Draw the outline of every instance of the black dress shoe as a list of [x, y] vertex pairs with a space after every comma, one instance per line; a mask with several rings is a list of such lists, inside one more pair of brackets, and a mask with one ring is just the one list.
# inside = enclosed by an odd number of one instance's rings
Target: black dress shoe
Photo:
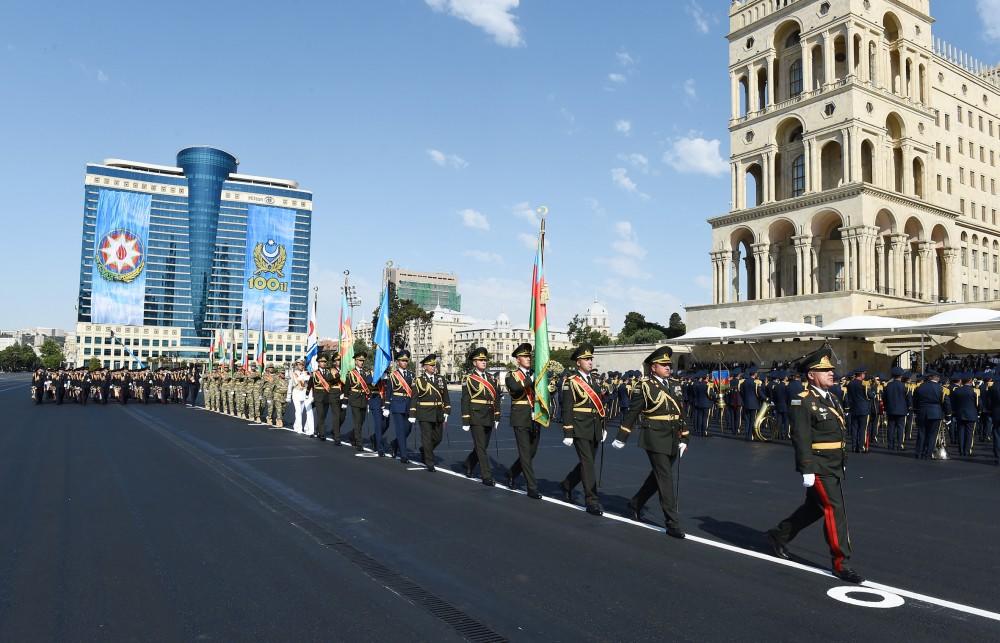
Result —
[[506, 475], [505, 480], [505, 485], [509, 488], [514, 490], [515, 486], [514, 480], [509, 471]]
[[686, 539], [686, 534], [682, 530], [676, 527], [668, 527], [666, 530], [666, 534], [671, 537], [679, 539]]
[[363, 450], [364, 450], [362, 446], [356, 446], [354, 447], [357, 452], [363, 452]]
[[434, 472], [436, 471], [435, 466], [434, 464], [427, 464], [426, 467], [428, 472]]
[[599, 516], [603, 516], [603, 508], [599, 505], [588, 505], [586, 508], [586, 512], [591, 515]]
[[400, 462], [405, 465], [408, 464], [409, 464], [409, 460], [404, 458], [401, 458]]
[[528, 491], [527, 493], [527, 497], [534, 499], [542, 499], [542, 495], [536, 491]]
[[631, 501], [627, 503], [626, 517], [634, 521], [641, 522], [642, 520], [641, 515], [642, 509], [635, 504]]
[[386, 453], [383, 451], [378, 451], [378, 457], [386, 457]]
[[482, 483], [484, 486], [493, 487], [495, 486], [495, 481], [492, 479], [484, 479], [483, 478]]
[[472, 468], [466, 465], [464, 474], [466, 478], [470, 478], [470, 479], [474, 477], [473, 474]]
[[772, 550], [773, 556], [783, 559], [788, 560], [791, 558], [790, 553], [784, 543], [783, 543], [778, 539], [777, 534], [772, 531], [767, 531], [767, 538]]
[[834, 575], [838, 578], [847, 582], [858, 584], [862, 583], [865, 579], [856, 571], [848, 567], [843, 567], [838, 571], [834, 571]]
[[316, 435], [316, 439], [320, 441], [326, 441], [326, 437], [322, 435], [318, 435], [317, 437]]

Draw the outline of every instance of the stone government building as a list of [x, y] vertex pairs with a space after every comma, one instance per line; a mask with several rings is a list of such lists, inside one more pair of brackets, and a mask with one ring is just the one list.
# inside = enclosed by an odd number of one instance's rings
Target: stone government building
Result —
[[730, 10], [731, 154], [732, 211], [709, 219], [712, 230], [712, 304], [687, 307], [687, 327], [718, 326], [746, 329], [774, 319], [818, 324], [871, 310], [926, 308], [928, 316], [944, 303], [970, 303], [1000, 299], [1000, 227], [997, 220], [997, 157], [1000, 153], [1000, 73], [933, 37], [929, 0], [733, 0]]

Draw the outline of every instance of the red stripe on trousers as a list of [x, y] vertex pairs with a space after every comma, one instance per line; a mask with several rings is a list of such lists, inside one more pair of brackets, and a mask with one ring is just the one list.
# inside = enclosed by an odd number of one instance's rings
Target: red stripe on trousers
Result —
[[830, 545], [832, 551], [834, 555], [833, 566], [835, 571], [840, 572], [844, 556], [839, 544], [833, 507], [818, 475], [815, 480], [815, 486], [823, 504], [824, 518], [824, 525]]

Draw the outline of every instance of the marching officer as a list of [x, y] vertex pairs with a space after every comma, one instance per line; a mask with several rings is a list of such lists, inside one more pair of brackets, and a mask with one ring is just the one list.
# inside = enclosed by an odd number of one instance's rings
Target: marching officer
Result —
[[315, 426], [314, 437], [322, 442], [326, 440], [325, 422], [327, 414], [331, 416], [332, 440], [335, 447], [340, 445], [340, 416], [342, 391], [339, 371], [335, 368], [329, 368], [329, 358], [325, 355], [321, 355], [317, 361], [318, 368], [312, 373], [312, 381], [313, 403], [315, 408], [314, 417]]
[[994, 460], [994, 465], [1000, 466], [1000, 386], [993, 382], [993, 385], [988, 387], [985, 397], [985, 406], [989, 408], [991, 416], [992, 442], [992, 448]]
[[450, 401], [446, 382], [437, 373], [437, 356], [433, 352], [420, 361], [423, 371], [414, 381], [414, 393], [416, 397], [410, 408], [410, 417], [419, 422], [423, 460], [428, 472], [435, 472], [435, 460], [434, 451], [441, 442], [450, 410]]
[[893, 450], [903, 450], [905, 419], [909, 408], [908, 393], [902, 379], [904, 372], [900, 367], [893, 367], [890, 374], [892, 379], [886, 385], [883, 392], [883, 400], [887, 417], [888, 449]]
[[46, 373], [44, 369], [38, 367], [33, 374], [31, 390], [32, 398], [36, 405], [43, 403], [45, 395], [45, 389]]
[[780, 371], [775, 374], [775, 381], [771, 389], [770, 393], [775, 415], [781, 436], [785, 438], [789, 437], [789, 403], [790, 401], [789, 388], [785, 381], [787, 374], [785, 371]]
[[695, 433], [706, 437], [709, 435], [708, 430], [709, 414], [712, 404], [708, 381], [708, 373], [701, 372], [696, 375], [697, 381], [691, 385], [689, 394], [693, 408], [693, 422]]
[[478, 461], [483, 484], [487, 486], [495, 486], [487, 450], [492, 431], [499, 427], [500, 409], [500, 402], [497, 383], [486, 370], [489, 355], [485, 347], [473, 348], [469, 356], [473, 369], [465, 378], [462, 389], [462, 430], [473, 434], [474, 449], [466, 458], [464, 464], [466, 477], [472, 478], [474, 468]]
[[807, 489], [804, 503], [776, 527], [766, 533], [775, 556], [785, 559], [791, 558], [786, 545], [803, 529], [820, 519], [824, 519], [824, 533], [831, 553], [833, 574], [841, 579], [853, 583], [863, 583], [863, 577], [847, 565], [852, 552], [843, 493], [843, 481], [845, 473], [847, 427], [842, 406], [839, 401], [829, 390], [833, 382], [834, 367], [830, 360], [832, 350], [825, 346], [799, 362], [799, 370], [805, 373], [808, 385], [806, 389], [790, 402], [792, 417], [792, 438], [796, 461], [796, 469], [802, 476], [802, 484]]
[[505, 383], [511, 397], [510, 422], [518, 450], [518, 459], [509, 469], [506, 482], [509, 488], [513, 488], [519, 475], [523, 473], [526, 484], [528, 498], [541, 499], [533, 467], [533, 459], [537, 452], [540, 438], [541, 426], [533, 420], [533, 414], [535, 401], [534, 376], [531, 370], [532, 360], [532, 347], [530, 343], [522, 343], [512, 353], [518, 366], [507, 375]]
[[868, 391], [864, 383], [866, 371], [864, 368], [859, 368], [852, 372], [853, 378], [846, 387], [847, 403], [849, 410], [851, 439], [853, 451], [858, 454], [867, 450], [867, 433], [869, 417], [871, 411]]
[[[563, 445], [575, 447], [579, 461], [560, 484], [564, 500], [573, 503], [573, 490], [582, 480], [585, 496], [586, 510], [589, 514], [601, 516], [604, 510], [599, 501], [594, 464], [597, 447], [606, 437], [607, 433], [604, 427], [605, 408], [590, 375], [593, 364], [593, 347], [589, 344], [582, 344], [570, 355], [576, 364], [576, 370], [566, 375], [562, 388], [562, 421], [564, 432]], [[630, 408], [630, 414], [635, 410]]]
[[652, 352], [643, 362], [650, 368], [650, 377], [643, 379], [635, 388], [628, 413], [623, 419], [617, 437], [611, 446], [622, 449], [641, 415], [643, 428], [639, 441], [640, 447], [646, 450], [652, 469], [641, 487], [628, 504], [630, 518], [640, 521], [643, 506], [653, 494], [658, 492], [668, 535], [682, 540], [686, 536], [681, 527], [673, 485], [672, 469], [675, 461], [683, 455], [687, 448], [689, 431], [685, 424], [679, 402], [672, 394], [668, 381], [671, 371], [672, 349], [666, 345]]
[[752, 366], [747, 370], [748, 379], [743, 379], [738, 386], [743, 410], [743, 429], [746, 442], [752, 440], [755, 421], [757, 413], [764, 399], [764, 392], [756, 367]]
[[416, 422], [416, 418], [410, 414], [413, 395], [412, 376], [408, 369], [411, 353], [404, 349], [395, 354], [396, 367], [388, 376], [385, 387], [386, 395], [383, 415], [388, 415], [394, 428], [395, 438], [393, 451], [399, 454], [401, 464], [408, 464], [409, 458], [407, 443], [411, 425]]
[[972, 387], [972, 373], [961, 373], [961, 386], [955, 387], [950, 395], [954, 418], [958, 425], [957, 432], [959, 451], [960, 455], [968, 457], [972, 456], [973, 433], [979, 414], [978, 392]]
[[[346, 375], [345, 382], [349, 388], [348, 399], [348, 404], [352, 414], [353, 422], [353, 444], [356, 451], [363, 451], [363, 428], [368, 406], [368, 402], [372, 392], [370, 380], [370, 375], [364, 369], [367, 353], [360, 351], [354, 355], [355, 368]], [[380, 431], [378, 426], [374, 426], [379, 457], [385, 457], [384, 448], [382, 444]]]
[[945, 408], [948, 404], [948, 397], [939, 381], [940, 375], [933, 371], [928, 371], [924, 380], [913, 394], [914, 405], [916, 409], [916, 415], [919, 421], [917, 443], [915, 457], [919, 459], [930, 459], [936, 445], [939, 426], [946, 414]]

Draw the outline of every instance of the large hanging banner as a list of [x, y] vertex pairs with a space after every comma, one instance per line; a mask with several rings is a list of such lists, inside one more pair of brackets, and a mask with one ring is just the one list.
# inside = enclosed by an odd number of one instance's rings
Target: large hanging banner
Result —
[[250, 205], [247, 212], [247, 246], [244, 273], [243, 303], [246, 310], [250, 329], [257, 330], [261, 323], [263, 307], [264, 331], [288, 332], [289, 326], [290, 289], [295, 218], [295, 211], [284, 208]]
[[142, 325], [144, 320], [144, 305], [146, 274], [146, 258], [152, 195], [108, 189], [100, 189], [98, 198], [95, 231], [95, 250], [93, 258], [91, 304], [91, 322], [100, 324]]

